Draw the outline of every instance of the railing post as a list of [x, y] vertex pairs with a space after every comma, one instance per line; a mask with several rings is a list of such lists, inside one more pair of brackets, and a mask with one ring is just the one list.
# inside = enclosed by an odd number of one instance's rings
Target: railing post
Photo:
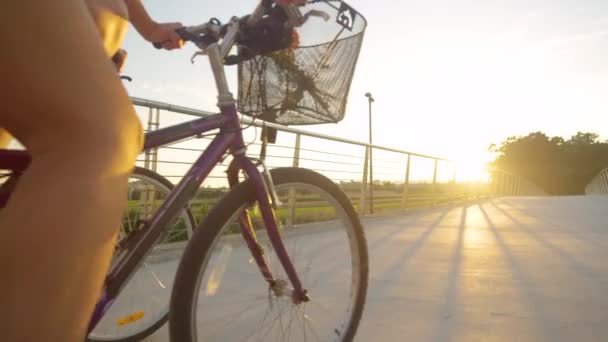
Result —
[[505, 174], [501, 172], [501, 196], [505, 196], [507, 193], [507, 178], [506, 174]]
[[374, 146], [370, 145], [369, 150], [369, 175], [370, 179], [369, 190], [369, 199], [370, 197], [369, 206], [369, 210], [370, 214], [374, 214], [374, 203], [373, 194], [374, 190], [373, 188], [374, 184], [373, 173], [373, 147]]
[[[156, 190], [153, 185], [147, 185], [145, 191], [141, 194], [143, 203], [143, 212], [139, 214], [141, 219], [145, 220], [149, 218], [155, 210], [156, 198]], [[144, 168], [157, 172], [158, 149], [150, 149], [150, 150], [145, 151]], [[149, 107], [147, 126], [147, 132], [158, 130], [159, 126], [160, 109]]]
[[[291, 188], [290, 187], [288, 195], [288, 201], [289, 213], [286, 225], [289, 227], [293, 227], [295, 223], [296, 211], [296, 196], [295, 189]], [[292, 166], [296, 168], [299, 167], [300, 154], [301, 136], [300, 134], [296, 134], [295, 144], [294, 149], [293, 161]]]
[[523, 178], [524, 177], [519, 177], [519, 179], [518, 184], [519, 182], [518, 189], [518, 195], [521, 196], [525, 196], [526, 194], [526, 184]]
[[501, 189], [500, 186], [500, 172], [496, 171], [495, 170], [495, 175], [494, 177], [496, 185], [495, 188], [495, 196], [498, 197], [500, 196]]
[[[152, 128], [151, 121], [152, 123], [153, 113], [153, 107], [148, 107], [149, 111], [147, 121], [147, 127], [145, 131], [146, 133], [150, 131]], [[144, 162], [144, 168], [149, 169], [150, 169], [150, 155], [148, 151], [145, 151]]]
[[505, 196], [507, 193], [507, 176], [505, 173], [501, 172], [501, 176], [500, 185], [501, 183], [500, 190], [501, 188], [500, 194], [501, 196]]
[[411, 158], [411, 154], [407, 154], [407, 158], [404, 183], [403, 189], [402, 206], [404, 210], [407, 206], [408, 196], [409, 186], [410, 168]]
[[436, 159], [434, 159], [434, 167], [433, 176], [432, 191], [433, 205], [436, 205], [437, 203], [438, 194], [437, 187], [437, 178], [438, 160]]
[[[158, 130], [160, 125], [159, 121], [160, 117], [160, 108], [155, 108], [149, 107], [148, 119], [146, 132], [150, 132], [153, 131]], [[155, 148], [145, 151], [144, 168], [157, 172], [158, 149]]]
[[298, 134], [296, 134], [295, 146], [294, 149], [293, 162], [292, 166], [295, 167], [299, 167], [300, 154], [301, 144], [301, 136], [298, 132]]
[[363, 173], [361, 185], [361, 189], [359, 203], [359, 211], [362, 216], [366, 214], [366, 206], [367, 184], [368, 176], [367, 172], [368, 170], [369, 150], [370, 146], [366, 146], [365, 153], [363, 171]]
[[451, 188], [452, 190], [451, 191], [454, 198], [452, 199], [454, 200], [458, 200], [457, 196], [459, 196], [459, 194], [456, 187], [456, 183], [457, 171], [458, 166], [456, 162], [452, 162], [453, 170], [452, 181]]

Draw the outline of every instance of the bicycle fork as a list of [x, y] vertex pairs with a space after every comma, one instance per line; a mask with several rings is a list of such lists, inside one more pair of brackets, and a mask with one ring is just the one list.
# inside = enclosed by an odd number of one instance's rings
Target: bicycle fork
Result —
[[[239, 183], [238, 176], [238, 171], [242, 169], [254, 185], [254, 189], [259, 206], [269, 239], [288, 278], [293, 287], [292, 299], [295, 304], [310, 301], [307, 292], [303, 287], [294, 266], [288, 254], [280, 234], [274, 206], [278, 200], [270, 175], [265, 166], [262, 174], [253, 162], [244, 156], [236, 156], [227, 171], [230, 186], [232, 187]], [[262, 249], [257, 240], [249, 212], [245, 209], [240, 215], [239, 220], [242, 235], [263, 277], [269, 284], [271, 290], [277, 295], [284, 295], [284, 281], [274, 278], [270, 270]]]

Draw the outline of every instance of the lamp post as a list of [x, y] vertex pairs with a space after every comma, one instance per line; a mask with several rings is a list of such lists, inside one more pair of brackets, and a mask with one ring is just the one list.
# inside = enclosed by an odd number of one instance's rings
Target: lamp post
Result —
[[368, 92], [364, 95], [368, 98], [369, 110], [369, 143], [370, 147], [369, 154], [369, 164], [370, 186], [370, 213], [372, 214], [374, 213], [373, 206], [373, 157], [372, 150], [373, 152], [372, 143], [372, 104], [375, 100], [370, 92]]

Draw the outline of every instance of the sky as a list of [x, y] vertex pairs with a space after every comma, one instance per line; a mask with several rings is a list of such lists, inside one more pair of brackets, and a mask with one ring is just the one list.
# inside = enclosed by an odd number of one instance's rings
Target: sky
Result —
[[[596, 0], [530, 0], [526, 1], [512, 0], [351, 0], [350, 4], [367, 18], [368, 25], [350, 94], [345, 118], [341, 123], [301, 128], [358, 141], [368, 141], [368, 112], [366, 92], [371, 92], [376, 100], [373, 105], [373, 144], [458, 160], [477, 166], [491, 158], [486, 149], [492, 143], [499, 143], [509, 136], [541, 131], [547, 134], [568, 137], [579, 131], [595, 132], [608, 139], [608, 61], [608, 2]], [[179, 51], [157, 51], [131, 29], [124, 46], [130, 55], [124, 72], [135, 80], [127, 86], [130, 95], [211, 111], [215, 110], [215, 90], [207, 61], [203, 59], [193, 66], [189, 60], [196, 48], [188, 46]], [[230, 16], [248, 14], [255, 6], [255, 1], [233, 0], [212, 1], [198, 0], [143, 0], [156, 21], [179, 21], [186, 25], [199, 24], [214, 16], [225, 22]], [[236, 92], [236, 74], [234, 68], [228, 73], [234, 94]]]

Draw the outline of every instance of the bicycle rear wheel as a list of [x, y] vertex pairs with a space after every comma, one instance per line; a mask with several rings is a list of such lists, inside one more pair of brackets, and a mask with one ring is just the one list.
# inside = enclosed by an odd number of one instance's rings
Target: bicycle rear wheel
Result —
[[[253, 183], [247, 181], [239, 185], [217, 204], [194, 234], [185, 251], [177, 273], [171, 302], [170, 331], [172, 340], [182, 342], [213, 341], [349, 341], [353, 339], [362, 314], [367, 289], [368, 265], [366, 243], [362, 227], [357, 215], [348, 199], [338, 186], [322, 175], [306, 169], [284, 168], [271, 171], [281, 205], [276, 212], [282, 238], [303, 286], [311, 297], [309, 302], [294, 304], [291, 298], [291, 287], [267, 236], [256, 204]], [[244, 210], [248, 210], [261, 248], [275, 279], [285, 286], [282, 292], [272, 291], [260, 272], [240, 234], [239, 215]]]
[[[178, 262], [195, 225], [193, 217], [189, 209], [185, 207], [161, 243], [157, 244], [144, 260], [142, 264], [125, 286], [108, 311], [86, 339], [89, 341], [138, 341], [152, 334], [164, 324], [168, 318], [170, 295]], [[122, 221], [120, 235], [117, 244], [117, 253], [121, 240], [129, 239], [136, 232], [142, 221], [148, 219], [154, 214], [169, 192], [173, 189], [173, 185], [165, 178], [149, 170], [137, 167], [129, 178], [128, 207]]]

